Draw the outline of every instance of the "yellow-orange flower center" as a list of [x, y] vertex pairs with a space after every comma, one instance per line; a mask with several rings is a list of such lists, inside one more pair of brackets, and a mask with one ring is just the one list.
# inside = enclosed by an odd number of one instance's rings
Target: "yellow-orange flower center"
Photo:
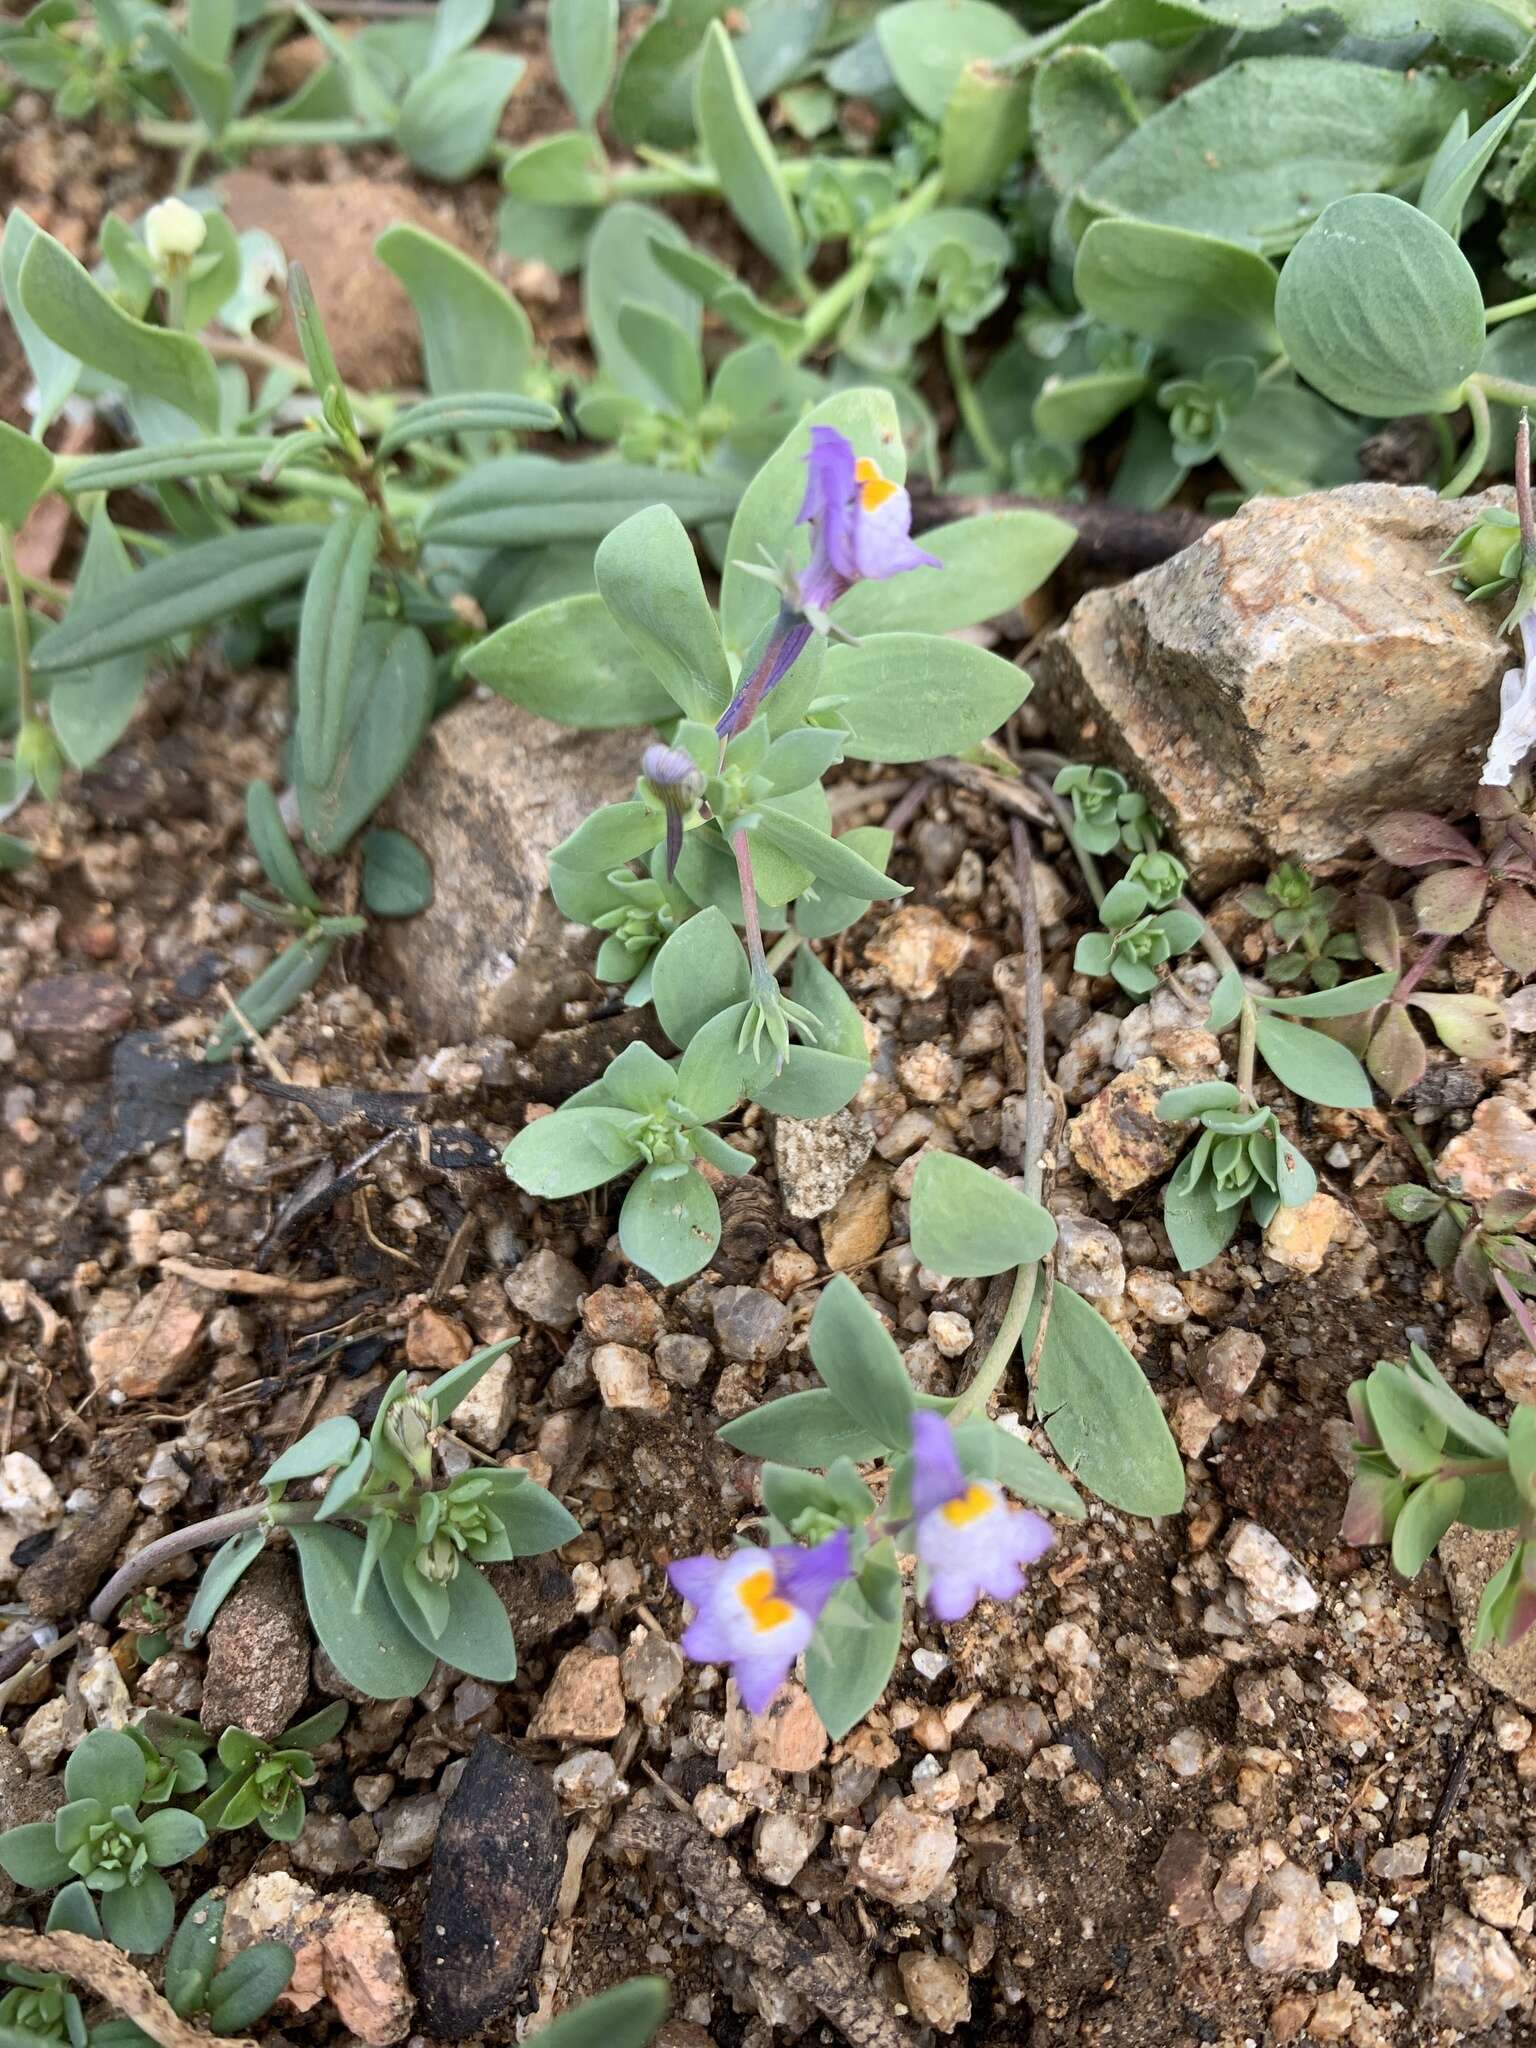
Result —
[[995, 1504], [993, 1497], [987, 1488], [978, 1482], [973, 1482], [964, 1494], [945, 1504], [941, 1511], [945, 1519], [954, 1526], [964, 1526], [990, 1512]]
[[873, 512], [897, 492], [898, 486], [884, 477], [871, 458], [860, 458], [856, 464], [855, 473], [861, 504], [866, 511]]
[[763, 1569], [750, 1574], [741, 1581], [736, 1590], [754, 1625], [761, 1632], [767, 1632], [790, 1620], [794, 1611], [791, 1605], [777, 1594], [775, 1577], [771, 1570]]

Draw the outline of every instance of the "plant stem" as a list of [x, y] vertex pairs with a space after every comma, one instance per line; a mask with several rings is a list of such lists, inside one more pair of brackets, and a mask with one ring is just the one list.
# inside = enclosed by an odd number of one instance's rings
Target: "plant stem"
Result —
[[785, 931], [767, 953], [765, 964], [768, 972], [775, 974], [791, 958], [802, 942], [802, 935], [792, 928]]
[[313, 389], [313, 381], [307, 366], [302, 360], [261, 341], [232, 336], [209, 335], [204, 337], [204, 345], [216, 360], [235, 362], [247, 367], [290, 374], [302, 388]]
[[[1036, 1202], [1041, 1200], [1047, 1125], [1047, 1112], [1044, 1082], [1045, 1046], [1043, 1003], [1043, 960], [1029, 836], [1022, 820], [1010, 820], [1018, 889], [1025, 967], [1025, 1140], [1023, 1164], [1026, 1195]], [[1009, 1304], [988, 1353], [950, 1412], [950, 1426], [984, 1411], [1020, 1342], [1033, 1302], [1041, 1262], [1033, 1261], [1016, 1268]]]
[[1485, 399], [1514, 406], [1526, 406], [1536, 404], [1536, 385], [1479, 371], [1468, 379], [1466, 389], [1469, 394], [1474, 385]]
[[1440, 492], [1441, 498], [1454, 499], [1463, 494], [1481, 473], [1487, 461], [1491, 437], [1491, 422], [1487, 392], [1476, 378], [1469, 380], [1465, 388], [1466, 403], [1472, 416], [1473, 434], [1463, 461]]
[[[811, 301], [805, 310], [799, 354], [809, 353], [830, 335], [848, 310], [869, 287], [876, 274], [875, 258], [865, 255], [849, 266], [833, 284]], [[871, 225], [870, 233], [884, 233], [905, 225], [933, 208], [942, 194], [942, 172], [934, 171], [886, 216]]]
[[1006, 458], [991, 430], [967, 365], [963, 338], [946, 324], [942, 329], [942, 344], [945, 363], [961, 418], [987, 468], [1002, 481], [1006, 481], [1008, 473]]
[[1439, 1480], [1480, 1476], [1502, 1472], [1508, 1469], [1508, 1461], [1504, 1459], [1467, 1459], [1446, 1461], [1441, 1464], [1436, 1475]]
[[741, 826], [732, 833], [730, 842], [736, 862], [743, 907], [743, 919], [750, 970], [755, 980], [769, 971], [764, 950], [757, 897], [746, 829]]
[[1526, 313], [1536, 311], [1536, 293], [1484, 309], [1485, 326], [1491, 326], [1508, 319], [1518, 317]]
[[4, 524], [0, 524], [0, 570], [10, 611], [15, 658], [18, 725], [24, 725], [34, 717], [34, 701], [32, 688], [30, 634], [23, 581], [15, 552], [13, 535]]
[[[383, 125], [344, 121], [275, 122], [258, 116], [230, 122], [219, 138], [220, 153], [236, 156], [257, 147], [306, 147], [333, 144], [358, 145], [389, 140], [391, 131]], [[200, 150], [207, 145], [207, 135], [201, 123], [148, 118], [135, 123], [136, 136], [150, 146], [181, 151], [195, 145]]]
[[1252, 1100], [1256, 1055], [1257, 1006], [1251, 997], [1245, 995], [1239, 1017], [1239, 1046], [1236, 1085], [1245, 1100]]
[[1392, 1000], [1400, 1003], [1406, 1000], [1449, 945], [1451, 935], [1441, 934], [1434, 937], [1402, 977], [1392, 992]]
[[1536, 554], [1536, 514], [1533, 510], [1531, 476], [1531, 438], [1529, 410], [1522, 408], [1517, 429], [1514, 458], [1514, 480], [1523, 556], [1528, 564]]
[[90, 1605], [90, 1620], [102, 1624], [110, 1622], [122, 1600], [142, 1585], [152, 1581], [161, 1567], [193, 1550], [224, 1541], [246, 1529], [257, 1526], [272, 1512], [265, 1501], [190, 1525], [155, 1540], [134, 1554], [112, 1577]]

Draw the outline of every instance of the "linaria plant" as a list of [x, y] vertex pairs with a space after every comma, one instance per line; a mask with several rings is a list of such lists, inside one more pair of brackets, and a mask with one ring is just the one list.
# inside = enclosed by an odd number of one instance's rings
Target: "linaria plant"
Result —
[[1427, 990], [1420, 985], [1448, 943], [1448, 935], [1432, 936], [1405, 970], [1399, 906], [1367, 892], [1357, 901], [1356, 928], [1365, 956], [1395, 980], [1386, 999], [1332, 1027], [1363, 1060], [1374, 1082], [1394, 1101], [1421, 1082], [1429, 1065], [1426, 1048], [1415, 1021], [1415, 1012], [1429, 1023], [1439, 1041], [1459, 1057], [1472, 1060], [1493, 1058], [1508, 1048], [1510, 1030], [1503, 1003], [1498, 998], [1473, 992]]
[[1404, 1577], [1413, 1578], [1455, 1523], [1486, 1530], [1514, 1529], [1517, 1540], [1509, 1561], [1487, 1582], [1482, 1597], [1472, 1646], [1516, 1642], [1536, 1620], [1536, 1407], [1515, 1406], [1507, 1431], [1470, 1407], [1447, 1383], [1424, 1351], [1414, 1345], [1407, 1365], [1383, 1362], [1349, 1390], [1357, 1463], [1341, 1532], [1345, 1541], [1359, 1545], [1390, 1544], [1393, 1565]]
[[222, 1831], [237, 1830], [253, 1823], [272, 1841], [291, 1842], [302, 1832], [306, 1813], [304, 1789], [316, 1776], [314, 1754], [338, 1733], [347, 1715], [346, 1702], [336, 1702], [300, 1723], [295, 1724], [269, 1742], [236, 1727], [226, 1728], [219, 1737], [211, 1790], [195, 1811], [206, 1826]]
[[[389, 1384], [366, 1439], [351, 1416], [335, 1416], [305, 1434], [263, 1473], [263, 1502], [184, 1529], [148, 1546], [119, 1571], [93, 1603], [92, 1617], [105, 1622], [132, 1587], [152, 1582], [157, 1568], [172, 1557], [218, 1542], [186, 1617], [185, 1639], [195, 1643], [274, 1531], [284, 1530], [296, 1550], [310, 1621], [322, 1645], [348, 1683], [373, 1698], [396, 1698], [424, 1687], [437, 1658], [473, 1676], [504, 1683], [516, 1675], [516, 1650], [506, 1609], [479, 1567], [556, 1548], [578, 1533], [578, 1525], [557, 1500], [514, 1467], [475, 1467], [450, 1480], [439, 1473], [435, 1449], [452, 1414], [515, 1339], [482, 1350], [416, 1392], [403, 1372]], [[291, 1754], [328, 1738], [325, 1713], [304, 1724], [276, 1755], [235, 1743], [238, 1757], [219, 1756], [223, 1769], [250, 1780], [230, 1795], [287, 1827], [295, 1811], [283, 1784], [303, 1771]], [[217, 1815], [230, 1780], [224, 1777], [210, 1796]]]
[[1402, 1183], [1386, 1189], [1383, 1200], [1391, 1216], [1407, 1226], [1428, 1225], [1423, 1243], [1426, 1255], [1436, 1270], [1449, 1273], [1460, 1292], [1469, 1300], [1483, 1302], [1497, 1293], [1512, 1307], [1523, 1324], [1527, 1318], [1518, 1298], [1536, 1296], [1536, 1258], [1530, 1238], [1536, 1223], [1536, 1201], [1522, 1191], [1510, 1190], [1475, 1205], [1464, 1197], [1456, 1183], [1447, 1187], [1431, 1176], [1430, 1184]]
[[1266, 958], [1263, 970], [1266, 979], [1282, 986], [1304, 981], [1319, 989], [1335, 988], [1342, 977], [1344, 963], [1362, 958], [1361, 944], [1353, 932], [1332, 929], [1341, 901], [1338, 889], [1316, 883], [1297, 862], [1284, 862], [1270, 876], [1265, 885], [1244, 890], [1240, 901], [1249, 915], [1265, 920], [1283, 950]]

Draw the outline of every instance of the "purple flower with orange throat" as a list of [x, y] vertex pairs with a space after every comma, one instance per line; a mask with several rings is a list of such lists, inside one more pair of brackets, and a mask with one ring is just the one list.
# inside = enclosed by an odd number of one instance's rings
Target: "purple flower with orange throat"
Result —
[[1050, 1524], [1034, 1511], [1013, 1506], [995, 1483], [965, 1475], [951, 1431], [938, 1415], [920, 1410], [912, 1418], [912, 1508], [914, 1545], [926, 1588], [923, 1596], [931, 1612], [942, 1622], [962, 1620], [982, 1597], [1009, 1601], [1022, 1590], [1026, 1567], [1044, 1555], [1054, 1540]]
[[768, 693], [782, 680], [832, 606], [861, 580], [883, 580], [922, 566], [943, 566], [910, 538], [912, 505], [907, 490], [886, 478], [871, 458], [856, 457], [850, 442], [834, 428], [820, 424], [810, 429], [807, 488], [796, 524], [809, 524], [812, 531], [811, 559], [805, 572], [784, 593], [779, 617], [755, 670], [739, 689], [715, 729], [725, 739], [746, 727]]
[[749, 1713], [761, 1714], [785, 1680], [797, 1656], [808, 1646], [827, 1600], [852, 1573], [851, 1533], [843, 1528], [817, 1546], [745, 1547], [724, 1560], [704, 1555], [677, 1560], [668, 1569], [673, 1587], [698, 1610], [681, 1639], [683, 1653], [695, 1661], [729, 1665]]

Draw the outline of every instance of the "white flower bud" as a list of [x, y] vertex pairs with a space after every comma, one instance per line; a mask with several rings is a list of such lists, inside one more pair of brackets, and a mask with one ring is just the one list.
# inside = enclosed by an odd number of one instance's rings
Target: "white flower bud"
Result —
[[205, 215], [173, 196], [150, 208], [145, 218], [145, 239], [150, 256], [157, 268], [163, 270], [189, 261], [202, 247], [208, 233]]

